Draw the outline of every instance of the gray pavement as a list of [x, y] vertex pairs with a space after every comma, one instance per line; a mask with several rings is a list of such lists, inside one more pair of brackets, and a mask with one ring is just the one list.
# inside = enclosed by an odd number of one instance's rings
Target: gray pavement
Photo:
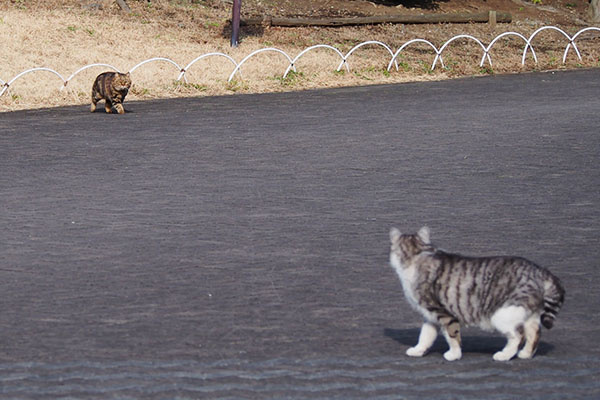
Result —
[[[90, 114], [86, 106], [0, 113], [0, 399], [212, 398], [291, 399], [505, 398], [584, 399], [600, 398], [600, 261], [600, 174], [597, 161], [600, 153], [600, 70], [573, 71], [289, 93], [125, 103], [127, 115]], [[544, 331], [538, 355], [533, 360], [496, 363], [490, 356], [505, 344], [500, 336], [468, 328], [463, 336], [464, 359], [450, 364], [441, 357], [446, 346], [441, 339], [423, 359], [409, 359], [403, 352], [417, 341], [420, 319], [404, 300], [399, 281], [387, 263], [389, 226], [412, 232], [426, 223], [431, 228], [433, 241], [445, 249], [472, 255], [517, 254], [547, 267], [563, 280], [568, 296], [553, 330]]]

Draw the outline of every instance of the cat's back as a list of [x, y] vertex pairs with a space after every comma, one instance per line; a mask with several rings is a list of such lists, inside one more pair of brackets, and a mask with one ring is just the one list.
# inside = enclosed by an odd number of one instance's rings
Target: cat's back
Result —
[[104, 72], [98, 75], [95, 80], [95, 83], [100, 83], [109, 82], [113, 80], [116, 74], [115, 72], [109, 72], [111, 71], [107, 72]]
[[[458, 253], [451, 253], [439, 249], [429, 255], [439, 267], [441, 273], [455, 270], [462, 273], [469, 272], [475, 275], [480, 274], [486, 274], [503, 273], [509, 271], [526, 271], [530, 272], [544, 269], [533, 262], [523, 257], [503, 255], [485, 256], [469, 256]], [[432, 261], [423, 260], [429, 263]]]
[[520, 298], [526, 299], [529, 308], [536, 308], [543, 301], [544, 283], [551, 275], [549, 271], [522, 257], [514, 256], [497, 256], [475, 257], [437, 251], [430, 256], [435, 259], [436, 268], [434, 277], [428, 280], [431, 284], [430, 290], [434, 291], [439, 301], [455, 315], [459, 316], [461, 320], [469, 324], [477, 324], [484, 320], [500, 307], [513, 299]]
[[[477, 290], [483, 294], [491, 287], [508, 290], [521, 283], [529, 281], [537, 282], [551, 274], [548, 270], [523, 257], [515, 256], [487, 256], [481, 257], [467, 256], [456, 253], [449, 253], [439, 250], [429, 256], [433, 259], [425, 261], [429, 266], [427, 271], [434, 270], [436, 280], [441, 283], [453, 284], [462, 287], [471, 287], [473, 291]], [[432, 270], [431, 265], [436, 266]]]
[[103, 94], [107, 94], [110, 93], [113, 81], [115, 79], [116, 73], [114, 72], [105, 72], [98, 75], [95, 80], [93, 85], [93, 89]]

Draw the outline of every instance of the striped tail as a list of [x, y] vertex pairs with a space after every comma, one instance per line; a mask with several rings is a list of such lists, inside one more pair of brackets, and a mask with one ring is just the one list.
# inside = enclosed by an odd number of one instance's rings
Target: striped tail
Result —
[[556, 276], [550, 275], [544, 283], [544, 310], [541, 316], [541, 322], [544, 327], [548, 329], [552, 328], [557, 315], [564, 301], [565, 290]]

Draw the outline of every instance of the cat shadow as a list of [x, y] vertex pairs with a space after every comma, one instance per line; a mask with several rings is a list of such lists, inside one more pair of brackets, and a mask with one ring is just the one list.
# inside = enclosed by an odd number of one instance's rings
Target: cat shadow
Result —
[[[110, 115], [114, 114], [119, 115], [115, 110], [111, 110], [111, 112], [110, 113], [106, 113], [105, 109], [100, 107], [95, 110], [96, 111], [91, 112], [91, 114], [99, 113], [102, 114]], [[123, 114], [131, 114], [136, 112], [129, 109], [125, 109], [125, 113]]]
[[[462, 349], [463, 353], [470, 353], [493, 354], [503, 348], [506, 343], [506, 338], [499, 336], [487, 335], [480, 335], [462, 335]], [[411, 347], [417, 343], [420, 331], [420, 328], [402, 329], [396, 329], [384, 328], [384, 335], [394, 340], [404, 346]], [[439, 335], [428, 353], [443, 353], [448, 350], [448, 346], [442, 335]], [[540, 341], [536, 354], [539, 355], [545, 355], [553, 350], [554, 346], [546, 342]]]

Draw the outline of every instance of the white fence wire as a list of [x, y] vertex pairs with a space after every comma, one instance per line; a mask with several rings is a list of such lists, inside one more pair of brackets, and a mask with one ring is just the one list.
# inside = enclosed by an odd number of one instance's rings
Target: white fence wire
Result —
[[[350, 71], [348, 59], [352, 54], [363, 46], [376, 45], [385, 48], [391, 57], [386, 69], [390, 71], [394, 65], [398, 71], [397, 59], [408, 46], [421, 43], [430, 47], [436, 53], [430, 70], [434, 70], [438, 63], [444, 68], [442, 54], [450, 44], [457, 40], [467, 40], [477, 43], [483, 52], [479, 66], [484, 66], [486, 59], [491, 67], [492, 61], [490, 54], [492, 48], [501, 38], [512, 36], [522, 39], [524, 43], [521, 64], [525, 65], [527, 53], [530, 49], [534, 61], [537, 65], [538, 61], [532, 42], [542, 32], [548, 30], [560, 33], [567, 41], [562, 60], [564, 65], [570, 49], [572, 48], [581, 62], [581, 54], [575, 42], [582, 34], [595, 31], [600, 32], [600, 27], [588, 27], [580, 30], [572, 36], [556, 26], [545, 26], [538, 29], [527, 38], [522, 34], [515, 32], [505, 32], [495, 37], [486, 47], [480, 39], [470, 35], [457, 35], [444, 42], [439, 49], [432, 43], [424, 39], [412, 39], [405, 43], [395, 52], [385, 43], [378, 41], [365, 41], [355, 46], [344, 55], [340, 50], [332, 46], [325, 44], [314, 45], [305, 49], [293, 58], [284, 51], [273, 47], [259, 49], [246, 56], [238, 63], [229, 55], [217, 52], [204, 54], [196, 58], [183, 68], [173, 60], [163, 57], [157, 57], [145, 60], [132, 67], [128, 72], [133, 72], [147, 63], [159, 61], [171, 64], [179, 71], [177, 82], [183, 80], [187, 83], [186, 72], [197, 62], [205, 58], [215, 56], [227, 58], [233, 65], [233, 69], [227, 81], [231, 83], [237, 72], [241, 78], [241, 68], [243, 64], [253, 57], [264, 52], [273, 52], [278, 53], [285, 57], [289, 63], [283, 75], [283, 79], [292, 71], [296, 72], [296, 63], [304, 55], [314, 49], [323, 48], [331, 50], [340, 55], [341, 61], [336, 71], [340, 71], [345, 65], [346, 71]], [[43, 67], [31, 68], [20, 73], [8, 81], [0, 80], [0, 96], [2, 96], [16, 80], [30, 73], [41, 71], [49, 72], [57, 76], [62, 82], [60, 89], [64, 89], [73, 78], [78, 74], [89, 68], [102, 66], [120, 72], [117, 68], [109, 64], [97, 63], [87, 65], [74, 72], [66, 79], [59, 73], [51, 68]]]

